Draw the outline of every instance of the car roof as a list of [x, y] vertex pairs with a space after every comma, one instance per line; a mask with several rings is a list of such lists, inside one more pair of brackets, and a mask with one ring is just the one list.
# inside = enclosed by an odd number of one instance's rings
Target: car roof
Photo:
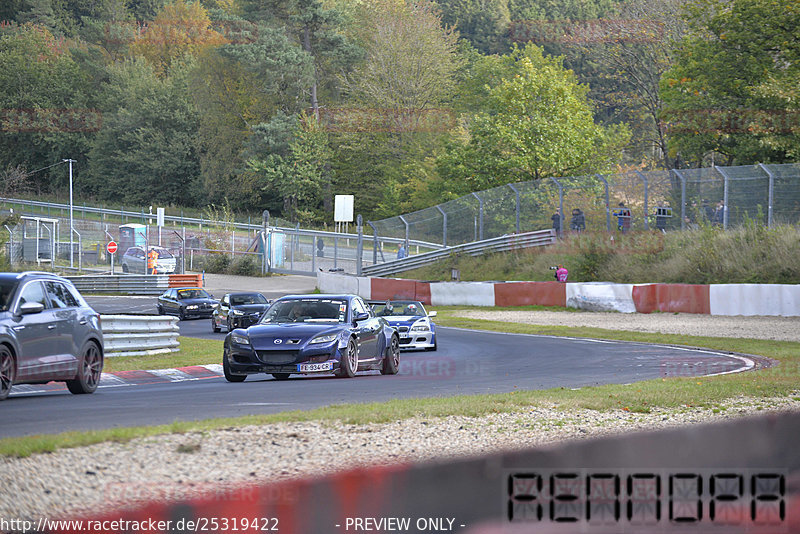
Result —
[[258, 295], [265, 296], [261, 293], [256, 291], [251, 291], [249, 292], [245, 291], [241, 291], [239, 292], [234, 292], [228, 293], [229, 296], [233, 296], [252, 295]]
[[294, 295], [286, 295], [275, 300], [305, 299], [331, 299], [350, 300], [357, 297], [357, 295], [347, 294], [296, 294]]
[[26, 271], [17, 273], [6, 272], [0, 273], [0, 280], [4, 280], [8, 281], [19, 280], [26, 278], [42, 278], [51, 279], [69, 282], [69, 281], [56, 274], [47, 272], [37, 271]]

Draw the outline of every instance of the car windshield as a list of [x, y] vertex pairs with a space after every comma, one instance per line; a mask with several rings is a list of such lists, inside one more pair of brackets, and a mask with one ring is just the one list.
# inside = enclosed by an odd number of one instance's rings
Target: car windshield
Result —
[[238, 305], [263, 304], [266, 304], [267, 302], [266, 298], [262, 295], [258, 293], [248, 294], [231, 295], [230, 300], [231, 305], [237, 306]]
[[182, 300], [189, 299], [207, 298], [211, 298], [209, 294], [205, 290], [201, 289], [182, 289], [178, 291], [178, 299]]
[[326, 299], [293, 299], [275, 302], [260, 320], [261, 324], [268, 324], [298, 322], [345, 322], [347, 314], [347, 304], [346, 300]]
[[423, 305], [418, 301], [387, 301], [383, 303], [372, 305], [376, 315], [381, 317], [402, 316], [422, 316], [426, 315]]
[[11, 304], [11, 300], [16, 287], [17, 283], [16, 281], [6, 280], [2, 280], [0, 283], [0, 311], [7, 311]]
[[158, 254], [159, 259], [164, 259], [173, 258], [174, 256], [166, 249], [159, 248], [151, 249], [151, 250], [155, 250]]

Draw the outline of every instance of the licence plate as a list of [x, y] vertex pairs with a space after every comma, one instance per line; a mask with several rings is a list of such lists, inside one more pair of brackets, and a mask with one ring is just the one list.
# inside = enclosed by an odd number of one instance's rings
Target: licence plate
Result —
[[327, 371], [332, 370], [333, 365], [330, 361], [325, 363], [307, 364], [297, 364], [297, 368], [298, 372], [306, 372]]

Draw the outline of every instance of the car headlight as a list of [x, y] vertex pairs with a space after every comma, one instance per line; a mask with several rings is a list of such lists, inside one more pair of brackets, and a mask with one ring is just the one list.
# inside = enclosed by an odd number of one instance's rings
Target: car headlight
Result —
[[198, 305], [190, 305], [185, 308], [188, 310], [198, 309]]
[[248, 345], [250, 344], [248, 336], [235, 333], [231, 334], [231, 339], [233, 343], [241, 345]]
[[244, 312], [240, 310], [232, 310], [233, 315], [239, 316], [244, 315]]
[[332, 342], [336, 340], [339, 334], [329, 334], [327, 335], [318, 336], [312, 339], [309, 343], [312, 344], [324, 343], [328, 343]]
[[429, 326], [426, 322], [425, 324], [416, 325], [412, 326], [411, 331], [420, 332], [429, 331]]

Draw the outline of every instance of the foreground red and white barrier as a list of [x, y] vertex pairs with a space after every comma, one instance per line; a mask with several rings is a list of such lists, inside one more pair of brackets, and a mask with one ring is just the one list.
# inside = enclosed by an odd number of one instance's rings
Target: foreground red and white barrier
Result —
[[499, 307], [534, 305], [569, 307], [594, 311], [613, 311], [627, 313], [675, 312], [723, 315], [800, 316], [800, 285], [780, 284], [620, 284], [600, 282], [586, 283], [532, 282], [428, 282], [400, 279], [355, 277], [336, 273], [318, 273], [318, 286], [322, 292], [357, 294], [367, 299], [402, 299], [417, 300], [434, 306], [457, 305]]

